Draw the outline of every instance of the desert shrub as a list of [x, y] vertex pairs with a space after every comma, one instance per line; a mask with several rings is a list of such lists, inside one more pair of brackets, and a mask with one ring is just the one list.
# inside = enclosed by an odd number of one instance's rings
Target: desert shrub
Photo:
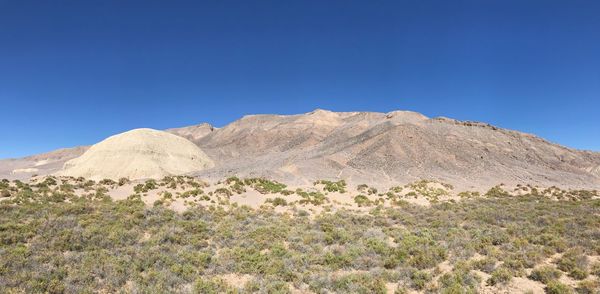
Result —
[[410, 277], [411, 281], [411, 286], [415, 289], [420, 290], [424, 289], [426, 284], [432, 280], [432, 279], [431, 275], [427, 272], [423, 271], [416, 271], [412, 272]]
[[387, 290], [385, 285], [385, 281], [380, 278], [375, 278], [367, 274], [350, 274], [337, 278], [332, 281], [332, 290], [337, 293], [386, 293]]
[[362, 184], [358, 185], [356, 189], [357, 191], [362, 193], [366, 192], [369, 187], [367, 184]]
[[494, 186], [485, 193], [485, 196], [488, 197], [500, 198], [505, 197], [510, 197], [511, 195], [500, 186]]
[[[439, 183], [435, 181], [425, 180], [421, 180], [405, 185], [405, 187], [414, 190], [413, 192], [409, 192], [406, 196], [417, 198], [417, 194], [423, 196], [430, 201], [437, 202], [440, 196], [448, 196], [449, 194], [448, 190], [454, 189], [451, 185], [447, 184]], [[433, 184], [440, 184], [444, 188], [436, 188]]]
[[587, 258], [583, 252], [583, 248], [573, 248], [564, 253], [562, 257], [558, 260], [557, 265], [558, 269], [568, 273], [572, 277], [576, 279], [583, 279], [588, 276], [587, 269]]
[[280, 197], [277, 197], [273, 199], [268, 199], [264, 202], [270, 203], [274, 206], [285, 206], [287, 205], [287, 201], [284, 199]]
[[439, 293], [477, 293], [476, 290], [480, 282], [480, 278], [466, 269], [461, 268], [457, 268], [451, 272], [445, 274], [440, 277], [439, 282]]
[[589, 280], [584, 280], [579, 282], [577, 285], [576, 292], [582, 294], [596, 294], [599, 292], [600, 288], [600, 282], [596, 280], [595, 280], [587, 279]]
[[242, 180], [235, 176], [234, 176], [227, 178], [225, 181], [226, 184], [231, 185], [233, 183], [241, 183], [243, 186], [244, 182]]
[[172, 193], [168, 192], [169, 191], [165, 191], [161, 193], [162, 195], [162, 199], [167, 200], [173, 200], [173, 196]]
[[[0, 288], [7, 293], [41, 293], [61, 290], [66, 293], [104, 291], [111, 293], [130, 287], [141, 293], [194, 292], [249, 292], [274, 293], [288, 291], [288, 285], [315, 292], [370, 293], [379, 291], [386, 282], [399, 282], [399, 294], [407, 286], [437, 293], [475, 293], [480, 282], [473, 268], [491, 272], [498, 281], [507, 280], [497, 272], [504, 267], [514, 275], [524, 275], [526, 267], [540, 270], [540, 262], [553, 255], [557, 242], [581, 249], [565, 251], [565, 265], [571, 264], [595, 274], [595, 266], [578, 266], [580, 255], [594, 255], [598, 248], [596, 215], [600, 212], [600, 200], [559, 201], [528, 195], [511, 198], [481, 197], [454, 203], [441, 203], [425, 207], [406, 203], [400, 206], [372, 208], [367, 214], [341, 208], [312, 215], [300, 209], [281, 214], [273, 210], [231, 206], [193, 207], [180, 214], [162, 206], [148, 207], [137, 194], [120, 201], [109, 201], [90, 192], [81, 198], [61, 191], [59, 187], [39, 189], [26, 183], [10, 183], [11, 198], [0, 201]], [[254, 278], [245, 289], [234, 289], [220, 282], [218, 277], [227, 274], [251, 274]], [[296, 192], [305, 203], [326, 203], [324, 193], [300, 191]], [[441, 276], [436, 283], [422, 282], [439, 274], [435, 267], [447, 260], [454, 270]], [[598, 278], [589, 278], [579, 283], [578, 292], [597, 287], [589, 282]], [[487, 256], [483, 260], [471, 261], [476, 251]], [[187, 177], [174, 177], [165, 183], [189, 181]], [[503, 264], [498, 268], [493, 267], [494, 259]], [[349, 272], [359, 276], [344, 278]]]
[[586, 270], [580, 268], [576, 268], [569, 272], [569, 276], [577, 280], [582, 280], [586, 278], [589, 274]]
[[550, 281], [547, 285], [545, 289], [546, 293], [551, 294], [568, 294], [573, 293], [573, 291], [569, 286], [565, 285], [560, 282], [556, 281]]
[[499, 267], [491, 273], [491, 277], [488, 279], [487, 283], [490, 285], [506, 284], [507, 283], [512, 279], [513, 275], [512, 271], [504, 267]]
[[194, 283], [194, 291], [197, 293], [213, 294], [222, 293], [228, 292], [233, 290], [222, 280], [218, 279], [208, 279], [200, 277]]
[[260, 193], [266, 194], [269, 193], [279, 193], [284, 190], [287, 186], [278, 182], [270, 181], [265, 180], [260, 182], [254, 186], [256, 190]]
[[302, 189], [297, 189], [296, 192], [299, 196], [303, 198], [304, 199], [299, 200], [300, 205], [301, 204], [311, 204], [316, 206], [324, 204], [324, 203], [329, 201], [329, 200], [326, 196], [319, 192], [307, 192], [300, 190]]
[[100, 181], [99, 184], [104, 185], [106, 185], [111, 186], [116, 184], [117, 183], [113, 180], [109, 179], [104, 179]]
[[238, 194], [242, 194], [242, 193], [246, 192], [245, 185], [244, 181], [243, 181], [237, 177], [230, 177], [225, 180], [225, 182], [228, 186], [229, 184], [232, 191]]
[[138, 184], [134, 186], [134, 192], [137, 193], [143, 193], [148, 191], [146, 190], [145, 189], [145, 188], [144, 184]]
[[458, 192], [458, 196], [461, 198], [466, 199], [476, 198], [481, 196], [479, 192], [473, 191], [464, 191], [459, 193]]
[[46, 177], [42, 183], [43, 185], [48, 186], [56, 186], [57, 184], [56, 178], [55, 178], [51, 176], [50, 177]]
[[156, 180], [150, 179], [151, 180], [147, 180], [144, 185], [145, 185], [145, 189], [150, 190], [156, 189], [158, 186]]
[[296, 192], [289, 190], [285, 190], [285, 189], [280, 192], [280, 193], [285, 196], [288, 196], [293, 194]]
[[79, 188], [81, 188], [87, 191], [93, 188], [94, 185], [96, 184], [95, 181], [91, 180], [87, 180], [83, 182], [83, 183], [79, 185]]
[[445, 260], [447, 256], [446, 250], [441, 246], [437, 242], [433, 241], [433, 236], [427, 235], [406, 234], [400, 238], [402, 238], [397, 247], [391, 251], [386, 262], [388, 267], [392, 266], [394, 263], [398, 264], [405, 263], [418, 269], [425, 269], [434, 267]]
[[246, 188], [245, 190], [243, 183], [239, 182], [236, 182], [230, 187], [232, 191], [238, 194], [242, 194], [242, 193], [246, 192]]
[[363, 195], [359, 195], [354, 197], [354, 202], [360, 207], [366, 206], [370, 206], [372, 203], [367, 196]]
[[146, 193], [150, 191], [158, 188], [158, 185], [156, 181], [151, 179], [152, 180], [148, 180], [143, 184], [141, 184], [141, 183], [134, 186], [134, 192], [137, 193]]
[[122, 186], [130, 182], [128, 178], [120, 178], [118, 181], [118, 186]]
[[233, 194], [229, 189], [225, 188], [219, 188], [214, 191], [215, 196], [216, 195], [225, 196], [225, 197], [229, 197], [233, 196]]
[[486, 273], [491, 273], [495, 270], [497, 260], [493, 258], [487, 257], [482, 259], [476, 260], [471, 263], [474, 268]]
[[403, 191], [403, 187], [399, 186], [392, 186], [394, 187], [390, 187], [388, 191], [394, 193], [401, 193]]
[[560, 271], [551, 266], [543, 266], [533, 270], [529, 277], [530, 279], [541, 282], [545, 284], [549, 282], [554, 280], [558, 280], [562, 274]]
[[180, 197], [183, 198], [196, 197], [204, 194], [204, 191], [201, 189], [196, 188], [196, 189], [186, 191], [180, 194]]
[[543, 233], [533, 237], [532, 239], [532, 243], [535, 244], [543, 245], [547, 248], [551, 248], [556, 252], [562, 252], [568, 248], [567, 242], [559, 236], [558, 236], [554, 234], [547, 233]]
[[324, 186], [322, 190], [329, 192], [334, 192], [345, 193], [346, 191], [346, 181], [342, 180], [336, 182], [325, 180], [319, 180], [314, 183], [314, 185], [316, 185], [320, 184]]
[[284, 184], [274, 181], [269, 180], [262, 178], [250, 178], [242, 180], [245, 185], [251, 186], [257, 191], [262, 194], [279, 193], [283, 191], [287, 186]]

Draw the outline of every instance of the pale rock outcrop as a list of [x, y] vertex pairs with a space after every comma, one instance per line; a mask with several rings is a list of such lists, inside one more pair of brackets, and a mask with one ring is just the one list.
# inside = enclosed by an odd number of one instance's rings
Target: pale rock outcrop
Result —
[[57, 175], [89, 178], [90, 179], [117, 179], [122, 177], [132, 179], [159, 178], [170, 175], [180, 175], [213, 167], [214, 163], [199, 147], [185, 138], [162, 131], [147, 129], [135, 129], [108, 138], [92, 146], [82, 155], [65, 163], [63, 171], [58, 171]]

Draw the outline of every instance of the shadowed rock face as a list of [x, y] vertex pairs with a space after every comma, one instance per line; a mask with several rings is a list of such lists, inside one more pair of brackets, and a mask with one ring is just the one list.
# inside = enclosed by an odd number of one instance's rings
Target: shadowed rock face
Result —
[[207, 124], [167, 130], [168, 132], [182, 136], [197, 144], [216, 163], [214, 168], [196, 172], [200, 177], [219, 178], [231, 175], [246, 176], [261, 176], [296, 183], [307, 183], [319, 179], [345, 179], [351, 182], [378, 184], [403, 183], [419, 179], [436, 179], [467, 188], [487, 187], [501, 183], [523, 183], [580, 188], [600, 188], [600, 153], [570, 149], [554, 144], [532, 135], [498, 128], [484, 123], [459, 121], [446, 118], [428, 118], [418, 113], [401, 111], [387, 113], [357, 112], [334, 112], [316, 110], [307, 114], [293, 115], [258, 115], [246, 116], [222, 128], [214, 128]]

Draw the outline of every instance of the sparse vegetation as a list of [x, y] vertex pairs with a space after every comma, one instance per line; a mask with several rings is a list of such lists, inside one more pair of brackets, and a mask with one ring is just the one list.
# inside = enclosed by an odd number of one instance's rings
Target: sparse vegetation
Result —
[[273, 204], [273, 206], [285, 206], [287, 205], [287, 201], [284, 199], [280, 197], [277, 197], [273, 199], [269, 199], [265, 202]]
[[543, 266], [533, 270], [530, 276], [531, 279], [537, 281], [547, 284], [551, 281], [558, 280], [562, 274], [561, 271], [558, 270], [553, 267], [549, 266]]
[[488, 281], [488, 284], [493, 285], [501, 284], [505, 284], [509, 282], [512, 279], [513, 275], [512, 271], [508, 268], [500, 267], [492, 272], [490, 277]]
[[[429, 207], [399, 201], [401, 189], [389, 189], [390, 195], [345, 195], [364, 208], [351, 210], [342, 206], [330, 210], [335, 199], [330, 200], [320, 187], [294, 191], [292, 197], [275, 182], [257, 179], [229, 179], [209, 190], [197, 179], [172, 177], [155, 182], [145, 182], [136, 186], [140, 192], [118, 202], [107, 196], [108, 186], [119, 183], [92, 182], [82, 179], [63, 182], [58, 179], [31, 184], [15, 181], [0, 181], [0, 191], [9, 191], [10, 195], [0, 199], [0, 287], [6, 293], [121, 292], [129, 289], [142, 293], [195, 291], [201, 293], [284, 293], [294, 289], [300, 292], [333, 293], [386, 293], [386, 284], [392, 284], [399, 294], [408, 289], [434, 293], [476, 293], [482, 283], [499, 289], [516, 277], [527, 278], [545, 283], [547, 293], [597, 293], [600, 264], [596, 261], [600, 246], [600, 200], [584, 196], [560, 200], [542, 195], [506, 196], [498, 190], [485, 197], [470, 197], [464, 201], [432, 203]], [[247, 189], [260, 186], [273, 195], [264, 197], [269, 204], [257, 209], [227, 203], [227, 197], [234, 195], [235, 184]], [[173, 201], [190, 201], [199, 199], [224, 204], [211, 206], [195, 205], [182, 213], [168, 209]], [[146, 206], [142, 192], [147, 189], [155, 189], [159, 199]], [[576, 290], [560, 282], [562, 274], [578, 280], [570, 283]], [[437, 189], [448, 189], [439, 183], [429, 184]], [[490, 278], [483, 281], [479, 271], [489, 274]], [[88, 189], [79, 197], [74, 191]], [[393, 205], [378, 205], [384, 199]], [[231, 283], [231, 276], [243, 282]]]
[[363, 195], [357, 195], [359, 196], [355, 196], [354, 199], [355, 203], [360, 207], [366, 206], [370, 206], [372, 203], [367, 196]]
[[584, 249], [580, 247], [575, 247], [565, 252], [563, 256], [558, 260], [557, 265], [558, 269], [568, 273], [572, 278], [579, 280], [585, 279], [588, 275], [587, 268], [588, 262], [587, 258], [584, 253]]
[[314, 183], [314, 185], [323, 185], [323, 190], [329, 192], [334, 192], [345, 193], [346, 191], [346, 183], [344, 180], [340, 180], [335, 182], [327, 180], [319, 180]]
[[547, 285], [545, 289], [546, 293], [551, 294], [567, 294], [574, 293], [572, 289], [568, 286], [560, 282], [556, 281], [550, 281]]

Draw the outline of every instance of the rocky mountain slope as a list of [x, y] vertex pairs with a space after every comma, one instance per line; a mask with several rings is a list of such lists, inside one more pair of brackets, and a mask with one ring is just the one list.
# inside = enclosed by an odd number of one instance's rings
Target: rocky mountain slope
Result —
[[[548, 186], [554, 185], [577, 188], [600, 188], [600, 153], [576, 150], [553, 144], [533, 135], [499, 128], [484, 123], [464, 122], [446, 118], [428, 118], [416, 112], [398, 111], [387, 113], [361, 112], [335, 112], [316, 110], [310, 113], [295, 115], [254, 115], [246, 116], [222, 128], [215, 128], [207, 124], [166, 130], [196, 143], [215, 162], [215, 167], [193, 174], [211, 179], [218, 179], [231, 175], [246, 177], [262, 176], [278, 180], [300, 184], [311, 182], [317, 179], [344, 179], [350, 182], [378, 184], [405, 183], [420, 179], [435, 179], [466, 188], [487, 187], [501, 183], [510, 184], [524, 183]], [[85, 147], [66, 150], [61, 158], [53, 157], [52, 165], [40, 164], [41, 160], [30, 158], [0, 161], [0, 177], [12, 177], [28, 175], [22, 172], [12, 172], [17, 169], [37, 168], [37, 174], [52, 173], [60, 163], [80, 155]]]

